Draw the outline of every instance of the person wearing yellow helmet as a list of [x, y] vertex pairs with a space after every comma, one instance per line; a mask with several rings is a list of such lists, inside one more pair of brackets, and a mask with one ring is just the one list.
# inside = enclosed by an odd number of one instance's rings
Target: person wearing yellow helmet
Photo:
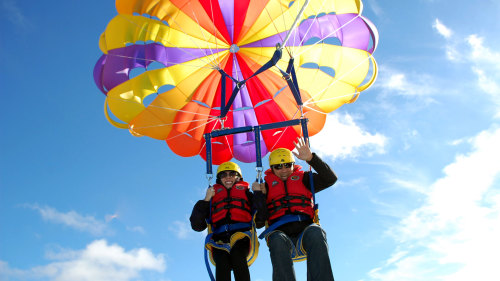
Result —
[[243, 181], [241, 169], [235, 162], [226, 162], [219, 165], [217, 171], [216, 184], [208, 188], [204, 199], [197, 202], [194, 207], [190, 219], [192, 229], [199, 232], [205, 230], [210, 225], [209, 231], [212, 235], [210, 240], [206, 246], [210, 251], [210, 258], [216, 269], [216, 281], [231, 281], [231, 272], [232, 270], [236, 281], [250, 281], [249, 264], [254, 261], [249, 257], [254, 256], [254, 243], [251, 243], [252, 233], [256, 231], [252, 228], [253, 202], [253, 194], [250, 190], [248, 182]]
[[[307, 281], [334, 281], [329, 255], [325, 231], [317, 223], [316, 211], [313, 193], [321, 191], [332, 185], [337, 181], [337, 177], [331, 168], [317, 154], [312, 153], [307, 142], [301, 138], [294, 142], [297, 153], [291, 151], [285, 148], [279, 148], [272, 151], [269, 157], [270, 169], [265, 171], [265, 184], [254, 183], [252, 187], [256, 206], [267, 206], [265, 207], [258, 207], [256, 221], [258, 228], [265, 220], [268, 226], [261, 236], [265, 237], [268, 245], [273, 269], [273, 281], [296, 281], [293, 262], [307, 259]], [[316, 172], [302, 171], [300, 166], [295, 164], [295, 157], [308, 163]], [[312, 172], [312, 183], [309, 177]], [[314, 190], [310, 191], [313, 184]]]

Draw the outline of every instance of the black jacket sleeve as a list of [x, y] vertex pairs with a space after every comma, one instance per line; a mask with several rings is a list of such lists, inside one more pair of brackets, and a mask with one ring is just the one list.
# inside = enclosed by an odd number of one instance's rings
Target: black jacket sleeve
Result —
[[[329, 166], [326, 162], [325, 162], [315, 153], [313, 153], [313, 158], [307, 162], [316, 172], [313, 172], [313, 176], [314, 188], [315, 193], [323, 190], [331, 186], [337, 181], [337, 177], [333, 170]], [[311, 188], [309, 172], [306, 172], [304, 176], [303, 181], [304, 185], [310, 189]]]
[[206, 229], [207, 227], [207, 219], [209, 218], [210, 214], [210, 202], [205, 201], [203, 200], [199, 200], [195, 205], [193, 208], [192, 213], [190, 217], [190, 221], [192, 229], [196, 231], [200, 232]]
[[254, 192], [253, 201], [253, 207], [256, 212], [255, 221], [257, 229], [258, 228], [262, 228], [265, 224], [266, 219], [267, 221], [268, 216], [268, 212], [266, 202], [266, 195], [261, 192], [262, 191], [256, 191]]

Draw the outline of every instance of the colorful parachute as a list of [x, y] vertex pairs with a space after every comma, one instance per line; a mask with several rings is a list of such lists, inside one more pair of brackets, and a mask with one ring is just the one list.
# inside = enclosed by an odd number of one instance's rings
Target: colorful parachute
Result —
[[[106, 118], [116, 127], [129, 129], [133, 135], [165, 140], [172, 151], [181, 156], [206, 155], [204, 134], [223, 128], [232, 128], [284, 121], [304, 117], [309, 119], [308, 126], [310, 136], [319, 132], [324, 125], [326, 115], [344, 104], [355, 101], [359, 94], [373, 83], [377, 72], [376, 63], [372, 55], [377, 45], [378, 36], [375, 27], [361, 15], [362, 5], [360, 0], [168, 0], [116, 0], [117, 16], [110, 21], [99, 42], [103, 54], [94, 68], [94, 80], [106, 97], [105, 106]], [[255, 137], [252, 132], [212, 138], [212, 157], [215, 164], [235, 158], [243, 162], [255, 162]], [[293, 148], [293, 141], [302, 134], [300, 126], [261, 131], [261, 155], [277, 147]], [[298, 106], [281, 71], [286, 69], [292, 57], [303, 106]], [[275, 66], [249, 79], [248, 78], [275, 55], [277, 49], [282, 49], [282, 56]], [[235, 86], [240, 88], [228, 113], [221, 117], [221, 110], [228, 102]]]

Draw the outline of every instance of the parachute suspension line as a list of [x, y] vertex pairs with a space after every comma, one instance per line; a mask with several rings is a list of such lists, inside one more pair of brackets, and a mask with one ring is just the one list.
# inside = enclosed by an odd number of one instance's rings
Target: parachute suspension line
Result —
[[[205, 142], [201, 147], [197, 154], [201, 154], [201, 152], [202, 152], [205, 147], [206, 149], [206, 139], [205, 135], [207, 134], [204, 134]], [[214, 122], [212, 127], [208, 130], [212, 132], [214, 131], [216, 126], [219, 123], [215, 122]], [[220, 119], [215, 119], [211, 121], [216, 121]]]
[[[212, 123], [216, 121], [218, 119], [210, 119], [209, 121], [205, 122], [204, 123], [200, 125], [190, 129], [182, 133], [180, 133], [176, 135], [170, 137], [164, 140], [166, 140], [167, 141], [178, 137], [184, 134], [188, 133], [206, 125]], [[188, 121], [190, 122], [186, 122], [186, 123], [190, 123], [194, 121]]]
[[[215, 53], [219, 53], [219, 49], [217, 44], [218, 40], [217, 36], [214, 35], [216, 46], [216, 52], [214, 52], [210, 46], [208, 48], [210, 52], [210, 56], [205, 56], [207, 57], [212, 68], [218, 67], [220, 63], [218, 54], [217, 56]], [[195, 20], [199, 28], [200, 33], [203, 37], [203, 38], [206, 42], [210, 42], [206, 38], [204, 30], [201, 28], [198, 17], [197, 18], [196, 14], [192, 8], [191, 9], [192, 13]], [[193, 39], [190, 40], [197, 46], [199, 50], [203, 51], [203, 47], [202, 49]], [[176, 23], [185, 34], [189, 34], [185, 31], [184, 31], [180, 24]], [[202, 58], [198, 58], [198, 59], [203, 61], [203, 59]], [[192, 5], [189, 2], [188, 5]], [[215, 59], [211, 58], [215, 56]]]
[[[160, 106], [154, 105], [150, 105], [147, 107], [153, 107], [162, 109], [167, 110], [175, 111], [179, 112], [188, 113], [195, 115], [210, 117], [217, 117], [212, 115], [199, 113], [197, 112], [189, 111], [178, 109], [171, 108]], [[138, 102], [133, 101], [129, 99], [107, 96], [107, 99], [117, 100], [123, 102], [138, 104]], [[195, 121], [201, 121], [199, 120], [192, 120]], [[169, 123], [172, 124], [176, 124], [174, 123]], [[168, 125], [170, 124], [165, 124]]]
[[[349, 94], [341, 96], [334, 97], [326, 99], [321, 99], [323, 100], [311, 102], [314, 98], [322, 94], [329, 88], [340, 80], [345, 76], [348, 75], [359, 67], [366, 62], [363, 59], [362, 61], [352, 68], [347, 72], [335, 79], [328, 85], [323, 89], [314, 95], [309, 98], [305, 103], [306, 105], [309, 104], [315, 104], [317, 103], [326, 101], [340, 98], [353, 95], [354, 94]], [[371, 55], [367, 56], [366, 60], [374, 60], [373, 55], [369, 54]], [[359, 91], [356, 91], [355, 96], [359, 95]], [[375, 73], [371, 76], [376, 76], [377, 75], [376, 70]]]
[[255, 72], [249, 77], [241, 82], [243, 84], [250, 79], [265, 71], [274, 66], [276, 66], [277, 62], [281, 59], [282, 55], [282, 49], [280, 44], [278, 43], [277, 42], [275, 52], [274, 52], [272, 57], [267, 63], [262, 66]]
[[[337, 33], [337, 32], [345, 27], [351, 23], [356, 19], [359, 17], [360, 17], [359, 14], [358, 15], [354, 17], [350, 20], [338, 28], [334, 30], [325, 36], [323, 37], [326, 38], [327, 38]], [[313, 43], [315, 44], [307, 45], [307, 47], [302, 49], [302, 51], [298, 54], [299, 56], [303, 53], [309, 51], [309, 49], [310, 49], [321, 42], [321, 39], [320, 41]]]
[[290, 37], [291, 33], [296, 27], [298, 23], [301, 16], [309, 3], [309, 0], [306, 0], [298, 13], [295, 19], [286, 36], [282, 44], [282, 48], [285, 47]]
[[[281, 58], [282, 54], [282, 49], [278, 43], [272, 58], [268, 62], [262, 66], [254, 73], [249, 77], [244, 80], [240, 81], [229, 75], [224, 71], [218, 67], [217, 70], [222, 74], [221, 83], [221, 111], [220, 118], [225, 117], [241, 88], [243, 87], [248, 80], [254, 77], [272, 67], [276, 65]], [[226, 77], [230, 78], [236, 84], [228, 101], [226, 105], [225, 101], [225, 96], [226, 90], [225, 79]]]
[[[212, 22], [213, 24], [213, 33], [215, 38], [216, 38], [215, 42], [217, 50], [219, 49], [218, 44], [218, 39], [216, 35], [218, 34], [217, 32], [217, 28], [214, 22]], [[213, 7], [213, 2], [214, 1], [210, 0], [210, 6], [211, 18], [215, 20]], [[220, 62], [218, 56], [217, 58], [217, 66], [221, 67], [220, 66]], [[200, 25], [197, 18], [198, 27]], [[193, 12], [194, 14], [194, 9]]]
[[[108, 52], [107, 56], [111, 57], [115, 57], [129, 59], [134, 59], [138, 61], [151, 62], [157, 62], [163, 64], [163, 63], [153, 59], [141, 58], [137, 58], [137, 57], [114, 54]], [[188, 63], [178, 63], [175, 65], [182, 65], [191, 67], [195, 68], [208, 69], [213, 69], [213, 67], [211, 66], [209, 67], [205, 66], [201, 66]], [[190, 54], [190, 53], [184, 50], [181, 49], [183, 48], [178, 48], [181, 50], [185, 53]], [[210, 64], [209, 62], [205, 62], [205, 64]], [[203, 61], [200, 57], [199, 60]], [[176, 46], [173, 47], [177, 48]]]
[[[274, 28], [274, 29], [280, 38], [282, 42], [283, 40], [283, 39], [279, 30], [277, 27], [275, 22], [268, 9], [267, 4], [265, 7], [266, 14], [267, 12], [268, 17]], [[285, 14], [284, 13], [284, 11], [282, 7], [280, 5], [281, 9], [281, 15]]]
[[[182, 48], [180, 48], [177, 46], [176, 46], [170, 42], [167, 41], [169, 44], [178, 49], [188, 54], [191, 54]], [[203, 58], [197, 58], [207, 64], [211, 65], [213, 67], [215, 66], [210, 59], [208, 62], [202, 59]], [[127, 18], [128, 22], [137, 27], [139, 27], [139, 25], [135, 22]], [[192, 38], [190, 38], [191, 42], [197, 46], [199, 48], [197, 49], [203, 50]], [[189, 34], [186, 32], [181, 28], [181, 32], [182, 30], [185, 34]], [[173, 22], [177, 23], [178, 26], [181, 27], [174, 19]], [[164, 10], [166, 15], [167, 14], [169, 13], [163, 9], [163, 12]], [[203, 67], [197, 66], [194, 67], [201, 68]], [[134, 57], [129, 57], [132, 58]], [[154, 61], [156, 60], [151, 60]], [[163, 39], [162, 37], [161, 39]]]
[[[305, 39], [313, 26], [313, 24], [310, 24], [299, 43], [298, 46], [303, 46]], [[314, 16], [313, 20], [316, 20], [318, 17], [318, 11], [314, 10], [315, 15]], [[326, 1], [328, 0], [323, 0], [321, 6], [322, 7], [324, 7], [326, 5]], [[300, 49], [300, 47], [298, 47], [294, 49]]]
[[303, 104], [302, 99], [300, 93], [300, 89], [299, 87], [294, 65], [294, 59], [295, 58], [291, 57], [288, 64], [287, 69], [286, 71], [283, 71], [280, 67], [276, 66], [281, 73], [283, 77], [286, 81], [290, 89], [299, 108], [301, 118], [305, 117], [304, 116], [303, 111]]
[[[284, 134], [283, 134], [284, 132], [290, 128], [286, 127], [285, 128], [283, 131], [283, 133], [282, 132], [279, 137], [271, 147], [270, 150], [271, 151], [275, 149], [277, 143], [280, 141]], [[302, 119], [291, 119], [294, 120], [304, 120]], [[296, 112], [293, 117], [295, 117], [297, 113], [298, 112]]]
[[[156, 125], [145, 126], [135, 127], [134, 125], [134, 128], [139, 129], [155, 128], [158, 127], [168, 126], [182, 124], [197, 122], [201, 121], [205, 121], [207, 119], [196, 119], [198, 120], [193, 120], [181, 122], [176, 122], [160, 124]], [[207, 124], [213, 121], [215, 119], [209, 119], [211, 120], [204, 123], [205, 124]], [[195, 129], [200, 127], [201, 126], [197, 126]], [[185, 131], [188, 132], [194, 129], [190, 129], [189, 131]], [[169, 139], [171, 139], [170, 137]]]

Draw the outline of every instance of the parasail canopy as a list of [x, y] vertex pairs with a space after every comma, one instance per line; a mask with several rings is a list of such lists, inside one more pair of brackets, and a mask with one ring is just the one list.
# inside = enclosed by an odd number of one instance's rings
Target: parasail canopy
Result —
[[[127, 128], [134, 136], [145, 136], [166, 141], [172, 151], [183, 157], [199, 155], [205, 157], [206, 144], [203, 135], [223, 128], [234, 128], [273, 123], [307, 117], [309, 136], [318, 133], [323, 127], [327, 114], [345, 104], [356, 100], [360, 92], [366, 89], [374, 82], [377, 73], [376, 62], [372, 55], [377, 46], [378, 36], [375, 26], [361, 15], [362, 2], [354, 0], [218, 0], [116, 0], [118, 15], [110, 21], [99, 42], [103, 54], [94, 67], [94, 78], [97, 85], [106, 96], [105, 111], [109, 122], [118, 128]], [[212, 160], [216, 165], [234, 158], [243, 162], [255, 162], [255, 135], [249, 132], [212, 138]], [[293, 141], [303, 133], [300, 126], [261, 131], [260, 144], [262, 156], [276, 147], [294, 148]], [[298, 104], [287, 81], [283, 77], [283, 72], [292, 69], [302, 104]], [[282, 51], [276, 65], [254, 76], [252, 75], [270, 60], [278, 51]]]

